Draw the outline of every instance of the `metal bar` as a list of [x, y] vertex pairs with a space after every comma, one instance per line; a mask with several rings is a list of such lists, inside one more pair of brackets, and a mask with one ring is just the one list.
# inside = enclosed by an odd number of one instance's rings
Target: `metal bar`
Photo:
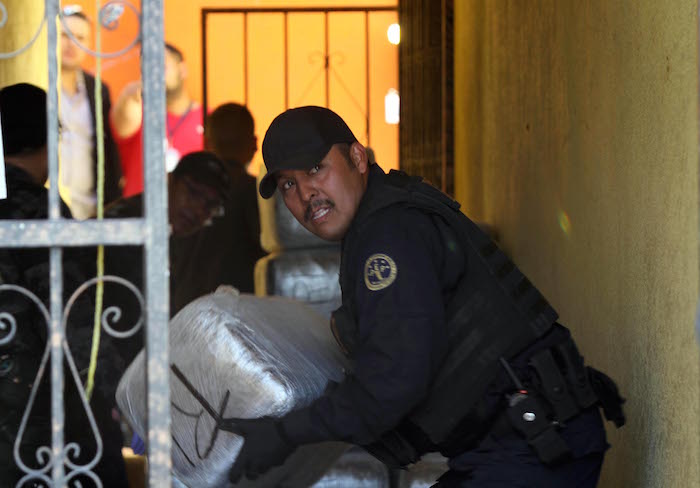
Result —
[[365, 10], [365, 67], [366, 97], [365, 115], [366, 119], [366, 145], [371, 146], [370, 131], [370, 69], [369, 28], [369, 12]]
[[202, 59], [202, 101], [203, 109], [202, 113], [205, 118], [208, 113], [208, 89], [207, 85], [208, 81], [207, 44], [207, 12], [202, 8], [201, 15], [201, 39], [202, 53], [201, 51]]
[[272, 7], [268, 8], [264, 7], [256, 8], [206, 8], [202, 10], [208, 13], [297, 13], [352, 12], [362, 12], [397, 11], [397, 6], [380, 6], [376, 7], [329, 7], [325, 8], [319, 7], [274, 8]]
[[164, 156], [165, 122], [164, 47], [163, 0], [143, 0], [141, 18], [142, 37], [143, 117], [144, 202], [146, 223], [149, 230], [146, 234], [145, 246], [146, 322], [146, 356], [147, 366], [149, 487], [171, 487], [171, 452], [169, 382], [169, 355], [167, 327], [169, 315], [168, 223], [167, 208], [166, 173], [163, 166]]
[[57, 56], [57, 30], [56, 21], [59, 7], [58, 0], [47, 0], [46, 5], [48, 48], [48, 72], [49, 82], [47, 94], [47, 151], [49, 167], [48, 175], [50, 183], [49, 192], [49, 219], [60, 219], [60, 209], [58, 185], [59, 172], [58, 167], [58, 96], [57, 83], [58, 79]]
[[285, 108], [286, 111], [289, 107], [289, 84], [288, 59], [289, 55], [288, 36], [288, 13], [284, 11], [284, 84]]
[[78, 221], [62, 220], [8, 220], [0, 221], [0, 240], [3, 248], [67, 246], [122, 245], [139, 245], [144, 243], [148, 232], [148, 228], [143, 219], [109, 219], [101, 221], [93, 220]]
[[243, 36], [244, 58], [244, 105], [248, 106], [248, 78], [249, 74], [248, 51], [248, 18], [247, 13], [244, 13], [243, 18]]
[[325, 71], [325, 104], [326, 108], [330, 108], [329, 105], [329, 43], [328, 11], [324, 11], [324, 49]]
[[[63, 486], [64, 470], [64, 459], [63, 455], [65, 414], [63, 402], [64, 392], [63, 357], [63, 352], [62, 348], [64, 336], [64, 332], [61, 327], [63, 310], [62, 303], [63, 288], [62, 277], [62, 252], [61, 248], [51, 247], [50, 252], [50, 279], [51, 283], [50, 292], [50, 336], [51, 360], [51, 387], [52, 429], [52, 455], [54, 462], [52, 469], [52, 478], [55, 486]], [[56, 24], [50, 20], [48, 24]]]
[[[50, 254], [50, 335], [47, 339], [50, 345], [51, 355], [52, 460], [51, 476], [54, 486], [64, 486], [64, 433], [65, 415], [63, 401], [64, 388], [63, 365], [62, 297], [63, 293], [62, 249], [52, 246]], [[58, 80], [57, 57], [57, 26], [56, 22], [59, 6], [58, 0], [47, 0], [46, 7], [48, 55], [47, 127], [47, 147], [50, 183], [49, 194], [49, 219], [54, 222], [60, 221], [60, 202], [58, 190], [58, 95], [57, 84]]]

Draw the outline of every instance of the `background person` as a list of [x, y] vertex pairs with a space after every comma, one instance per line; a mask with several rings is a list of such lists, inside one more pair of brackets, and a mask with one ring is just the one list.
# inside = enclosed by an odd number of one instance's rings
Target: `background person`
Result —
[[[168, 216], [171, 232], [171, 239], [191, 235], [199, 231], [210, 221], [220, 216], [223, 205], [230, 192], [230, 185], [227, 172], [222, 162], [212, 153], [201, 151], [185, 155], [180, 161], [173, 172], [168, 175]], [[109, 246], [105, 251], [105, 274], [119, 276], [129, 281], [139, 289], [143, 291], [143, 261], [142, 248], [138, 246]], [[142, 312], [135, 296], [123, 286], [107, 283], [105, 287], [105, 308], [111, 304], [119, 306], [122, 310], [121, 327], [126, 331], [136, 324]], [[105, 218], [134, 218], [143, 216], [143, 193], [129, 197], [125, 197], [116, 201], [105, 210]], [[143, 346], [143, 334], [140, 332], [128, 339], [119, 342], [120, 355], [125, 365], [130, 363]], [[113, 385], [115, 391], [119, 375]]]
[[[81, 69], [87, 53], [71, 39], [65, 29], [67, 28], [83, 46], [90, 46], [91, 32], [91, 22], [78, 5], [64, 7], [61, 40], [61, 68], [60, 72], [61, 94], [59, 98], [59, 118], [61, 122], [61, 138], [59, 143], [60, 159], [60, 177], [62, 193], [66, 196], [73, 216], [78, 219], [94, 217], [96, 213], [97, 199], [96, 189], [97, 179], [96, 117], [95, 96], [95, 77]], [[121, 173], [119, 154], [108, 124], [111, 103], [108, 85], [103, 83], [101, 87], [102, 95], [102, 109], [104, 136], [104, 200], [106, 204], [121, 197], [120, 179]]]
[[[186, 88], [187, 68], [181, 51], [173, 45], [165, 43], [165, 80], [167, 117], [166, 122], [167, 147], [166, 152], [166, 170], [171, 172], [182, 156], [191, 152], [202, 150], [203, 146], [202, 107], [190, 98]], [[142, 126], [143, 112], [140, 81], [134, 81], [125, 86], [111, 111], [110, 120], [121, 158], [124, 181], [123, 195], [127, 197], [143, 192], [143, 163]]]
[[229, 175], [231, 184], [229, 196], [224, 203], [224, 215], [192, 236], [173, 239], [171, 256], [172, 276], [171, 315], [175, 313], [197, 297], [213, 292], [222, 284], [232, 285], [241, 292], [254, 293], [254, 265], [264, 254], [260, 244], [260, 227], [255, 178], [247, 173], [247, 167], [258, 149], [253, 117], [245, 106], [229, 102], [218, 107], [207, 117], [205, 129], [205, 147], [214, 153], [223, 161]]
[[[45, 185], [48, 176], [46, 106], [46, 92], [35, 86], [23, 83], [0, 89], [0, 109], [8, 197], [0, 201], [0, 219], [48, 219], [48, 192]], [[9, 313], [17, 322], [16, 336], [6, 344], [0, 346], [0, 472], [1, 486], [14, 486], [25, 474], [15, 463], [13, 450], [22, 417], [29, 406], [30, 390], [36, 382], [41, 359], [47, 345], [47, 324], [37, 305], [24, 296], [12, 291], [3, 291], [0, 295], [0, 312]], [[100, 478], [104, 487], [123, 487], [127, 485], [124, 463], [121, 453], [121, 431], [111, 415], [109, 392], [105, 387], [120, 369], [118, 361], [101, 362], [96, 374], [96, 387], [89, 403], [103, 442], [102, 457], [92, 471]], [[49, 253], [47, 248], [0, 249], [0, 283], [17, 285], [31, 292], [48, 307], [51, 287]], [[96, 454], [97, 445], [73, 378], [66, 362], [64, 368], [64, 444], [75, 442], [80, 446], [79, 454], [73, 450], [69, 460], [78, 465], [87, 465]], [[50, 369], [43, 373], [20, 445], [21, 460], [32, 469], [38, 469], [37, 454], [41, 446], [50, 446], [52, 429], [51, 412]], [[84, 382], [91, 348], [94, 305], [89, 292], [84, 292], [76, 301], [67, 320], [66, 338], [80, 376], [79, 381]], [[63, 251], [63, 277], [64, 301], [88, 278], [84, 271], [81, 250], [66, 247]], [[109, 341], [102, 341], [98, 357], [115, 357]], [[85, 488], [96, 485], [82, 475], [76, 478]], [[61, 201], [62, 215], [70, 219], [69, 209]]]

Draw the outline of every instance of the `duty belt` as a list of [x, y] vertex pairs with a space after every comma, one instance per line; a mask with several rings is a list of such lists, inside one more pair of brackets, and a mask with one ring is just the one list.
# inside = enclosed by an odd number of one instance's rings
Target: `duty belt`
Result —
[[[597, 404], [603, 408], [606, 419], [614, 422], [617, 427], [624, 425], [625, 419], [621, 406], [624, 402], [612, 380], [604, 374], [590, 367], [585, 366], [573, 340], [569, 340], [534, 354], [529, 360], [529, 364], [533, 371], [532, 386], [526, 387], [515, 374], [505, 359], [501, 358], [500, 362], [513, 382], [515, 389], [506, 395], [508, 402], [506, 414], [510, 427], [524, 437], [544, 464], [554, 464], [570, 456], [570, 449], [559, 434], [558, 429], [583, 411]], [[495, 428], [499, 428], [497, 421]]]

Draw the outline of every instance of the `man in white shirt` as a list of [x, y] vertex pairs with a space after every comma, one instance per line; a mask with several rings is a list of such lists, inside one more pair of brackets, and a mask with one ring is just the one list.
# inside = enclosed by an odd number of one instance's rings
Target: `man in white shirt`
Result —
[[[61, 174], [60, 178], [63, 196], [67, 201], [75, 218], [82, 219], [95, 217], [97, 201], [96, 189], [97, 177], [95, 95], [95, 78], [82, 70], [82, 64], [87, 52], [73, 40], [67, 31], [83, 46], [88, 47], [91, 34], [91, 22], [79, 6], [68, 6], [63, 8], [63, 17], [61, 41], [61, 93], [59, 105], [59, 115], [61, 123], [61, 139], [60, 146]], [[108, 125], [108, 116], [111, 104], [108, 87], [102, 84], [105, 167], [105, 204], [122, 196], [119, 184], [121, 172], [118, 152]]]

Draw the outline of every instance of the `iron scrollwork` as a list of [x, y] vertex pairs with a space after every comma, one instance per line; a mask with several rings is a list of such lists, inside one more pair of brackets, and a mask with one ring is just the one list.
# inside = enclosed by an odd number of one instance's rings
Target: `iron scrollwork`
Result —
[[[134, 294], [139, 304], [139, 317], [136, 323], [123, 332], [113, 328], [122, 316], [121, 307], [113, 305], [104, 310], [101, 316], [101, 327], [109, 335], [118, 339], [124, 339], [132, 336], [142, 328], [144, 320], [144, 299], [139, 289], [127, 280], [116, 276], [104, 276], [90, 279], [76, 289], [66, 303], [62, 317], [62, 329], [64, 334], [59, 338], [50, 336], [50, 315], [44, 303], [32, 292], [20, 286], [8, 284], [0, 284], [0, 293], [7, 292], [18, 293], [29, 299], [38, 310], [47, 327], [47, 338], [38, 368], [15, 440], [13, 452], [16, 464], [25, 474], [17, 484], [18, 488], [31, 481], [39, 481], [51, 485], [50, 471], [55, 462], [61, 462], [70, 470], [60, 484], [68, 486], [82, 486], [76, 478], [81, 475], [89, 477], [98, 488], [102, 488], [102, 483], [92, 471], [102, 456], [102, 440], [93, 414], [89, 406], [65, 333], [71, 311], [79, 297], [88, 289], [99, 282], [112, 282], [125, 287]], [[22, 460], [20, 450], [32, 409], [35, 403], [38, 390], [45, 372], [50, 353], [51, 341], [60, 340], [66, 361], [96, 443], [95, 455], [86, 464], [78, 464], [73, 461], [80, 456], [81, 448], [75, 441], [65, 444], [61, 453], [56, 457], [49, 446], [39, 446], [35, 454], [39, 468], [32, 468]], [[8, 346], [17, 336], [18, 328], [22, 326], [11, 313], [3, 311], [0, 315], [0, 346]]]
[[[141, 19], [138, 9], [127, 0], [110, 0], [101, 7], [98, 13], [98, 24], [104, 28], [111, 31], [116, 30], [119, 26], [119, 21], [124, 12], [126, 7], [133, 12], [137, 19]], [[140, 33], [129, 42], [127, 46], [116, 51], [107, 53], [94, 51], [83, 44], [76, 38], [65, 22], [65, 16], [63, 12], [59, 12], [59, 16], [63, 31], [71, 40], [75, 44], [82, 50], [95, 57], [99, 57], [105, 59], [115, 58], [125, 54], [140, 42]], [[142, 31], [139, 27], [138, 32]]]
[[[98, 24], [106, 29], [111, 31], [116, 30], [119, 26], [119, 21], [127, 7], [139, 20], [140, 16], [138, 9], [133, 4], [126, 0], [111, 0], [101, 7], [98, 16]], [[94, 51], [83, 44], [75, 37], [66, 24], [62, 10], [59, 15], [63, 31], [78, 47], [91, 55], [95, 57], [108, 58], [115, 58], [121, 56], [129, 51], [140, 42], [140, 35], [139, 33], [129, 42], [127, 46], [116, 51], [107, 53]], [[28, 42], [23, 46], [12, 51], [6, 52], [0, 52], [0, 59], [9, 59], [18, 56], [30, 48], [39, 37], [46, 22], [46, 8], [44, 8], [44, 12], [41, 18], [41, 22]], [[6, 26], [9, 19], [9, 14], [7, 8], [1, 0], [0, 3], [0, 30]], [[136, 32], [141, 32], [139, 28]]]

